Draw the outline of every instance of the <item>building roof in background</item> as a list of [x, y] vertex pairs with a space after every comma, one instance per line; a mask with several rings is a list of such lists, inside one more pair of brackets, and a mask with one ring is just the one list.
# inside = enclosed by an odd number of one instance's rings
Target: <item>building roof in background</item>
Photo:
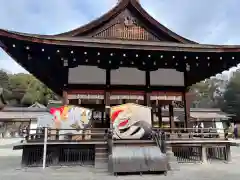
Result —
[[52, 108], [56, 108], [62, 106], [63, 106], [62, 101], [54, 100], [49, 100], [49, 102], [47, 106], [48, 109]]
[[49, 114], [48, 110], [47, 109], [44, 105], [41, 104], [36, 102], [37, 103], [35, 103], [29, 107], [15, 107], [5, 106], [0, 112], [0, 120], [2, 121], [6, 120], [7, 121], [14, 119], [15, 120], [24, 121], [32, 119], [36, 119], [41, 116], [43, 116]]
[[27, 107], [9, 107], [7, 106], [3, 108], [0, 112], [21, 112], [19, 113], [23, 112], [27, 112], [25, 113], [30, 112], [46, 112], [48, 111], [46, 107], [44, 108]]
[[[190, 111], [190, 121], [207, 121], [215, 119], [216, 121], [223, 120], [227, 120], [229, 119], [231, 115], [223, 112], [218, 108], [191, 108]], [[174, 108], [174, 116], [178, 117], [178, 119], [182, 122], [184, 121], [185, 117], [184, 113], [184, 109], [182, 108]], [[164, 109], [163, 110], [163, 117], [167, 117], [169, 116], [169, 112], [168, 108]]]
[[216, 118], [221, 119], [229, 119], [228, 114], [221, 112], [215, 113], [217, 112], [190, 112], [190, 116], [195, 119], [213, 119], [215, 118], [218, 119]]
[[10, 106], [6, 106], [1, 110], [4, 112], [46, 112], [48, 111], [47, 107], [37, 102], [34, 103], [34, 104], [28, 107], [22, 107]]
[[46, 106], [44, 106], [44, 105], [37, 102], [34, 103], [34, 104], [29, 107], [30, 108], [46, 108]]
[[23, 112], [16, 111], [18, 112], [11, 111], [5, 112], [7, 111], [0, 111], [0, 120], [2, 121], [6, 121], [13, 120], [13, 119], [17, 121], [19, 120], [20, 121], [24, 121], [36, 119], [41, 116], [49, 115], [49, 112], [44, 111], [42, 112], [36, 112], [38, 111], [32, 112], [25, 112], [21, 111]]

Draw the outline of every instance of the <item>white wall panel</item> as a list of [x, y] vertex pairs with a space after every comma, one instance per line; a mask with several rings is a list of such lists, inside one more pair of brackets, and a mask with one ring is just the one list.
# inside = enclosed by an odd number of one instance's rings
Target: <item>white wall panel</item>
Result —
[[99, 67], [89, 66], [80, 66], [73, 68], [69, 68], [68, 81], [69, 84], [105, 84], [106, 82], [106, 70], [98, 68]]
[[135, 68], [118, 68], [120, 69], [112, 70], [111, 73], [111, 84], [116, 85], [145, 85], [145, 72], [143, 71], [141, 71]]
[[150, 84], [152, 85], [161, 86], [159, 85], [166, 86], [184, 86], [184, 73], [182, 72], [180, 72], [174, 69], [159, 69], [156, 71], [151, 71], [150, 74]]

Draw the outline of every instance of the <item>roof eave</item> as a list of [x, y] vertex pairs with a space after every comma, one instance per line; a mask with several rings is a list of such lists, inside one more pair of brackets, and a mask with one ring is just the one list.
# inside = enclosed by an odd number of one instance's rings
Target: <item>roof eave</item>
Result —
[[123, 49], [146, 50], [168, 51], [183, 52], [215, 52], [219, 53], [226, 52], [240, 52], [240, 45], [215, 45], [193, 44], [187, 44], [167, 42], [142, 41], [138, 41], [130, 40], [129, 41], [115, 40], [83, 37], [58, 37], [47, 35], [34, 35], [8, 31], [0, 29], [0, 42], [1, 40], [1, 36], [4, 37], [11, 38], [16, 40], [33, 42], [42, 44], [55, 45], [80, 46], [86, 47], [105, 48], [119, 48]]

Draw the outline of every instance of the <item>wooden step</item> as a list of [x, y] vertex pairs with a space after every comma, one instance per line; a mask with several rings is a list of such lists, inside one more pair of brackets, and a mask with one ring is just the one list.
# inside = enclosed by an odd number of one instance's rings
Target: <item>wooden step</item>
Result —
[[107, 149], [108, 147], [106, 143], [104, 144], [105, 143], [101, 144], [97, 144], [95, 147], [96, 150], [101, 149]]
[[99, 169], [103, 169], [107, 170], [108, 168], [108, 156], [104, 157], [95, 157], [95, 166], [94, 164], [95, 168]]
[[99, 164], [95, 164], [95, 168], [97, 169], [101, 169], [105, 171], [108, 171], [108, 163], [97, 163]]
[[108, 170], [108, 148], [106, 144], [102, 144], [100, 145], [101, 144], [95, 146], [95, 167], [96, 169], [100, 169], [106, 171]]
[[103, 162], [108, 161], [108, 156], [103, 156], [105, 157], [102, 156], [100, 157], [95, 157], [95, 163], [96, 161]]
[[108, 159], [108, 154], [97, 154], [96, 156], [95, 154], [95, 159], [97, 160], [101, 159], [99, 160], [104, 159]]
[[102, 153], [107, 153], [108, 152], [108, 148], [107, 147], [104, 147], [100, 148], [95, 148], [95, 153], [99, 153], [97, 152]]
[[95, 150], [95, 155], [100, 156], [104, 155], [108, 155], [108, 154], [107, 150], [106, 152], [96, 152]]

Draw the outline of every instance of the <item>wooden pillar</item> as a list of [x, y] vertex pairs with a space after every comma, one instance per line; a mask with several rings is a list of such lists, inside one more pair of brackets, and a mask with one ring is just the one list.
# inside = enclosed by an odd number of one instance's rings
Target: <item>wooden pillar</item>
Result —
[[184, 110], [184, 128], [188, 128], [188, 107], [186, 98], [186, 94], [184, 91], [183, 96]]
[[144, 104], [145, 106], [149, 106], [150, 107], [151, 106], [150, 97], [150, 92], [149, 94], [150, 88], [150, 71], [146, 71], [145, 74], [145, 84], [146, 90], [144, 96]]
[[[154, 123], [154, 116], [153, 109], [153, 105], [150, 100], [151, 113], [151, 123], [153, 127]], [[149, 97], [149, 99], [150, 99], [150, 98]]]
[[159, 105], [157, 100], [157, 112], [158, 120], [158, 125], [160, 129], [162, 126], [162, 106], [160, 103]]
[[186, 95], [186, 94], [188, 91], [188, 73], [187, 73], [188, 71], [187, 67], [185, 67], [184, 72], [184, 89], [183, 94], [184, 110], [184, 115], [185, 113], [184, 119], [185, 123], [184, 121], [184, 128], [188, 128], [188, 118], [190, 118], [190, 105], [187, 100]]
[[146, 92], [145, 91], [144, 98], [144, 105], [151, 108], [151, 120], [152, 126], [154, 122], [153, 121], [153, 109], [150, 98], [150, 93]]
[[103, 99], [102, 103], [101, 107], [102, 105], [101, 110], [101, 124], [103, 127], [104, 123], [104, 119], [105, 115], [104, 117], [105, 113], [105, 107], [104, 103], [105, 104]]
[[110, 109], [111, 111], [110, 107], [111, 105], [110, 100], [110, 96], [111, 96], [110, 92], [109, 88], [110, 90], [111, 80], [111, 69], [107, 68], [109, 69], [106, 69], [106, 88], [104, 96], [105, 108], [105, 115], [107, 127], [112, 129], [112, 125], [110, 117]]
[[148, 92], [145, 92], [144, 99], [144, 105], [147, 106], [151, 107], [150, 96]]
[[174, 119], [173, 105], [171, 104], [169, 104], [169, 116], [170, 124], [170, 128], [175, 128]]
[[63, 91], [63, 95], [62, 104], [64, 105], [68, 105], [69, 103], [68, 99], [68, 95], [67, 91]]
[[202, 158], [201, 156], [202, 163], [205, 163], [203, 164], [207, 163], [207, 152], [206, 145], [202, 145]]
[[145, 84], [146, 90], [144, 96], [144, 105], [150, 107], [151, 109], [151, 120], [152, 126], [154, 122], [152, 121], [154, 121], [153, 114], [153, 109], [150, 98], [151, 94], [150, 95], [151, 90], [150, 85], [150, 71], [147, 70], [145, 73], [145, 81], [146, 79]]
[[232, 158], [231, 153], [231, 147], [230, 143], [227, 143], [226, 148], [226, 160], [229, 162], [231, 162]]
[[184, 110], [184, 128], [187, 128], [188, 126], [188, 118], [187, 105], [186, 97], [186, 93], [184, 91], [183, 96]]
[[106, 91], [105, 94], [105, 99], [104, 97], [105, 103], [105, 111], [106, 123], [108, 127], [108, 128], [112, 128], [112, 123], [110, 121], [110, 92]]

